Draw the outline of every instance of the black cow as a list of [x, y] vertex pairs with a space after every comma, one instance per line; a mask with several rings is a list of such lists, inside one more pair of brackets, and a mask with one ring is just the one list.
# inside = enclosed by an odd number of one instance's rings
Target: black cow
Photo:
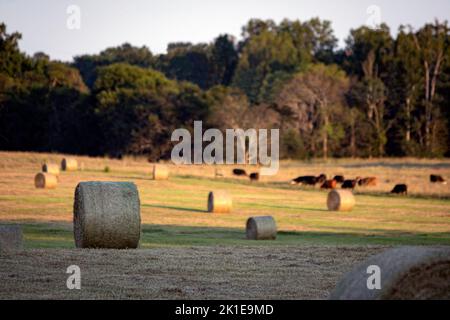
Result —
[[431, 174], [430, 177], [430, 182], [435, 183], [439, 183], [446, 184], [446, 182], [444, 178], [442, 176], [438, 175]]
[[259, 173], [257, 172], [253, 173], [252, 172], [249, 176], [250, 180], [253, 181], [258, 181], [259, 179]]
[[233, 169], [233, 174], [237, 176], [247, 176], [247, 174], [245, 170], [241, 169]]
[[396, 194], [402, 194], [407, 195], [407, 185], [405, 184], [398, 184], [392, 189], [391, 193]]
[[317, 183], [323, 183], [327, 180], [327, 176], [326, 175], [322, 173], [323, 174], [320, 174], [317, 178]]
[[354, 189], [359, 181], [360, 179], [358, 176], [356, 179], [350, 180], [345, 180], [342, 184], [342, 189]]
[[312, 185], [314, 186], [318, 181], [317, 182], [317, 177], [313, 176], [300, 176], [296, 178], [292, 180], [291, 179], [291, 184], [297, 184], [308, 185]]
[[340, 175], [337, 175], [332, 179], [335, 180], [337, 183], [342, 184], [345, 180], [344, 176]]

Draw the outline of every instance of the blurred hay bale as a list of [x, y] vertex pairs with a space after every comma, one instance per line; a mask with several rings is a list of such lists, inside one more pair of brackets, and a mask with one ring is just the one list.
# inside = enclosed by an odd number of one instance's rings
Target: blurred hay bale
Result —
[[226, 191], [220, 190], [216, 191], [213, 191], [209, 192], [208, 198], [207, 207], [208, 212], [219, 213], [227, 213], [231, 212], [232, 208], [232, 198]]
[[22, 231], [21, 227], [17, 225], [0, 225], [0, 252], [7, 252], [14, 251], [22, 249], [22, 242], [23, 238]]
[[219, 168], [216, 168], [215, 171], [215, 178], [224, 177], [224, 173], [223, 169]]
[[39, 172], [41, 173], [36, 174], [34, 181], [35, 181], [35, 187], [37, 188], [52, 189], [56, 187], [58, 181], [56, 176], [52, 174], [46, 173]]
[[[450, 299], [450, 247], [401, 247], [388, 250], [380, 254], [371, 257], [346, 274], [340, 281], [330, 296], [330, 299], [339, 300], [364, 300], [387, 299]], [[378, 266], [380, 270], [381, 289], [369, 289], [367, 285], [369, 275], [368, 270], [368, 266]]]
[[58, 165], [53, 163], [46, 163], [42, 165], [42, 172], [48, 173], [53, 175], [57, 176], [60, 174], [60, 170]]
[[349, 190], [333, 190], [329, 192], [327, 199], [327, 204], [328, 210], [333, 211], [351, 211], [353, 208], [355, 204], [355, 199], [353, 193]]
[[257, 217], [251, 217], [247, 220], [246, 227], [246, 235], [247, 239], [252, 240], [272, 240], [276, 239], [277, 229], [275, 219], [271, 216], [261, 216]]
[[140, 206], [139, 194], [136, 185], [130, 182], [80, 182], [76, 188], [74, 202], [74, 235], [76, 247], [81, 248], [114, 248], [118, 249], [133, 248], [137, 248], [139, 243], [141, 229]]
[[154, 165], [153, 168], [153, 180], [167, 180], [169, 176], [169, 169], [167, 166], [163, 165]]
[[64, 171], [76, 171], [78, 168], [78, 163], [76, 159], [72, 158], [63, 158], [61, 162], [61, 169]]

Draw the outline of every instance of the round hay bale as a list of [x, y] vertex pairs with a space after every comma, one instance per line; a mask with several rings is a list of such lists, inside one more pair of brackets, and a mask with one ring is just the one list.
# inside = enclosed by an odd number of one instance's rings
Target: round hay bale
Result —
[[275, 240], [277, 232], [276, 222], [272, 216], [261, 216], [257, 217], [251, 217], [247, 220], [246, 227], [246, 236], [248, 240]]
[[44, 173], [40, 172], [41, 173], [36, 174], [34, 181], [35, 181], [35, 187], [37, 188], [52, 189], [56, 187], [58, 182], [56, 176], [48, 173]]
[[208, 200], [207, 207], [208, 212], [219, 213], [227, 213], [231, 212], [232, 208], [232, 199], [230, 195], [225, 191], [211, 191], [208, 196]]
[[[380, 254], [371, 257], [348, 273], [344, 276], [330, 295], [330, 299], [337, 300], [350, 300], [403, 299], [450, 299], [450, 247], [401, 247], [388, 250]], [[368, 289], [367, 282], [370, 275], [367, 270], [371, 265], [377, 265], [380, 269], [381, 289]]]
[[76, 159], [72, 158], [63, 158], [61, 162], [61, 169], [64, 171], [76, 171], [78, 168], [78, 163]]
[[328, 210], [333, 211], [351, 211], [353, 208], [355, 204], [355, 199], [353, 193], [349, 190], [333, 190], [329, 192], [327, 199], [327, 204]]
[[75, 243], [77, 248], [113, 248], [118, 249], [133, 248], [137, 248], [139, 243], [141, 230], [140, 203], [138, 191], [136, 185], [131, 182], [80, 182], [76, 188], [74, 202], [74, 233]]
[[224, 177], [224, 173], [223, 169], [219, 168], [216, 168], [215, 171], [215, 178]]
[[0, 252], [8, 252], [22, 249], [22, 242], [23, 236], [21, 227], [17, 225], [0, 225]]
[[60, 170], [58, 165], [56, 164], [50, 163], [46, 163], [42, 165], [42, 172], [48, 173], [53, 175], [57, 176], [60, 174]]
[[153, 180], [167, 180], [169, 176], [169, 169], [167, 166], [161, 165], [154, 165], [153, 168]]

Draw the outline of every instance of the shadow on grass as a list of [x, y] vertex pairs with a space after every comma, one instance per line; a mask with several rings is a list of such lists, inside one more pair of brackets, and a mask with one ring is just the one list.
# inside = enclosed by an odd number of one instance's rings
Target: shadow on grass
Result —
[[110, 178], [118, 179], [122, 180], [126, 179], [131, 181], [136, 180], [142, 180], [149, 181], [153, 181], [152, 176], [146, 176], [142, 175], [140, 176], [110, 176]]
[[[275, 241], [250, 241], [245, 239], [245, 228], [211, 227], [143, 224], [142, 229], [140, 247], [144, 248], [159, 247], [213, 246], [234, 245], [238, 246], [261, 245], [341, 245], [450, 245], [450, 233], [439, 232], [435, 233], [423, 233], [400, 230], [392, 230], [352, 228], [329, 228], [337, 231], [279, 231]], [[71, 223], [50, 224], [36, 224], [22, 224], [24, 235], [25, 248], [75, 248], [74, 243]]]
[[302, 211], [311, 211], [326, 212], [330, 212], [326, 209], [301, 207], [297, 206], [290, 206], [270, 205], [258, 203], [250, 203], [248, 202], [244, 204], [241, 204], [242, 207], [249, 208], [255, 208], [255, 207], [259, 208], [280, 209]]
[[141, 204], [141, 207], [148, 207], [166, 209], [175, 210], [180, 211], [191, 212], [204, 213], [208, 211], [206, 210], [202, 210], [198, 209], [181, 207], [171, 206], [160, 205], [152, 204]]

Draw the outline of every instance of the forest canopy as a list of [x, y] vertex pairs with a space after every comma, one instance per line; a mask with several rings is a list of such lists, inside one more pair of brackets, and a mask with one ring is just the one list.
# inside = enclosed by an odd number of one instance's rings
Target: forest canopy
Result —
[[4, 23], [0, 23], [0, 150], [43, 151], [119, 157], [126, 154], [147, 156], [152, 161], [169, 158], [172, 146], [171, 133], [175, 128], [185, 128], [192, 131], [194, 120], [203, 120], [203, 128], [280, 128], [280, 149], [282, 158], [411, 156], [428, 157], [450, 156], [450, 30], [447, 22], [431, 22], [416, 30], [409, 26], [401, 26], [394, 37], [385, 23], [375, 29], [364, 26], [350, 30], [344, 49], [339, 47], [330, 22], [315, 18], [305, 22], [285, 20], [277, 24], [271, 20], [251, 19], [242, 29], [241, 40], [227, 34], [219, 35], [209, 43], [170, 43], [165, 54], [154, 55], [147, 47], [136, 47], [127, 43], [107, 49], [97, 54], [75, 56], [73, 62], [53, 61], [43, 51], [30, 56], [19, 50], [20, 33], [9, 31]]

